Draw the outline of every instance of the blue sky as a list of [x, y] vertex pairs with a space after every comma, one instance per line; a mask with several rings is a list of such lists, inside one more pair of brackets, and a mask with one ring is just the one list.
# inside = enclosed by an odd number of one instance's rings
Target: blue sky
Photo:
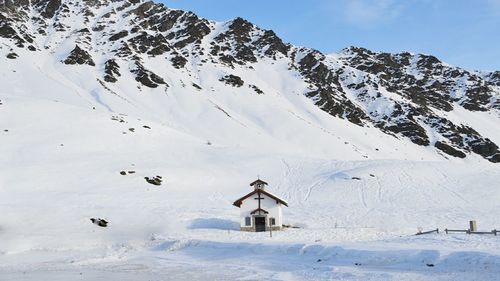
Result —
[[160, 0], [169, 7], [192, 11], [202, 17], [218, 21], [224, 21], [240, 16], [265, 29], [272, 29], [285, 41], [297, 45], [314, 48], [326, 53], [336, 52], [345, 47], [352, 46], [359, 46], [378, 51], [398, 52], [405, 51], [431, 54], [448, 63], [468, 69], [487, 70], [500, 70], [500, 0], [300, 0]]

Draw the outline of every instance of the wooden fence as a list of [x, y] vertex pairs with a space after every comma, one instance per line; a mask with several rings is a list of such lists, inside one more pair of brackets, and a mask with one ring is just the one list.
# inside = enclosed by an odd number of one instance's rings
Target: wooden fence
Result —
[[421, 231], [420, 231], [416, 234], [414, 235], [421, 235], [435, 233], [439, 233], [439, 229], [437, 228], [438, 229], [423, 232]]
[[[470, 229], [464, 229], [466, 230], [458, 229], [445, 229], [445, 233], [447, 234], [454, 233], [459, 233], [474, 234], [483, 235], [492, 234], [496, 236], [500, 231], [495, 229], [491, 231], [470, 231]], [[439, 233], [439, 228], [436, 229], [428, 231], [420, 231], [414, 235], [422, 235], [435, 233]]]
[[496, 236], [499, 231], [495, 229], [491, 231], [472, 231], [469, 229], [465, 230], [449, 229], [445, 229], [445, 233], [447, 234], [452, 233], [459, 233], [476, 234], [492, 234]]

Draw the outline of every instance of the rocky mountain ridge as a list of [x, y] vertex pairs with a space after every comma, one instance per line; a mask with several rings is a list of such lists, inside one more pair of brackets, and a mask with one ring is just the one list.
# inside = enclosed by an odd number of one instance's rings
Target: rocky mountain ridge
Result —
[[[0, 51], [7, 59], [16, 60], [26, 52], [50, 53], [62, 64], [74, 67], [86, 67], [98, 69], [101, 76], [95, 77], [104, 92], [117, 93], [120, 85], [125, 83], [127, 74], [134, 77], [139, 93], [153, 89], [165, 92], [179, 84], [183, 87], [192, 87], [193, 91], [209, 89], [213, 86], [203, 81], [198, 74], [205, 67], [210, 67], [226, 87], [265, 96], [267, 85], [250, 82], [244, 73], [255, 75], [254, 65], [263, 64], [271, 68], [279, 64], [288, 66], [280, 71], [286, 71], [305, 87], [297, 89], [299, 93], [307, 96], [322, 110], [337, 118], [345, 119], [360, 126], [372, 126], [398, 138], [407, 138], [419, 146], [433, 146], [444, 155], [463, 158], [476, 153], [492, 163], [500, 162], [500, 151], [496, 143], [480, 133], [465, 120], [448, 119], [448, 114], [460, 109], [469, 112], [489, 112], [494, 119], [500, 117], [500, 75], [498, 71], [490, 73], [473, 72], [445, 64], [433, 56], [408, 53], [393, 54], [374, 52], [363, 48], [351, 47], [343, 50], [338, 54], [325, 55], [318, 51], [285, 43], [273, 31], [264, 30], [241, 18], [222, 23], [213, 22], [199, 17], [192, 13], [168, 8], [150, 1], [130, 0], [0, 0]], [[172, 79], [171, 73], [179, 73], [183, 79]]]

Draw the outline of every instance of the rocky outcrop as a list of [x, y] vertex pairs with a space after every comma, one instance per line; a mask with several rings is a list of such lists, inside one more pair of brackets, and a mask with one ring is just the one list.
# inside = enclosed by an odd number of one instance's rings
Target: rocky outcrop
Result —
[[117, 82], [117, 77], [120, 77], [119, 66], [114, 59], [109, 59], [111, 60], [106, 61], [105, 66], [105, 73], [104, 80], [107, 82], [113, 83]]
[[465, 158], [466, 156], [466, 154], [459, 150], [458, 150], [447, 144], [439, 141], [438, 141], [435, 143], [435, 147], [440, 150], [449, 155], [454, 156], [452, 157]]
[[177, 54], [169, 60], [171, 61], [173, 66], [178, 69], [183, 68], [188, 61], [187, 59], [182, 56]]
[[57, 11], [61, 6], [61, 0], [34, 0], [35, 6], [39, 9], [41, 10], [41, 16], [45, 17], [46, 18], [53, 18]]
[[[493, 110], [497, 108], [499, 93], [494, 90], [494, 75], [490, 74], [488, 82], [477, 74], [446, 65], [433, 56], [404, 53], [399, 54], [377, 53], [361, 48], [352, 47], [343, 51], [338, 59], [328, 58], [316, 51], [300, 49], [291, 56], [295, 61], [294, 66], [299, 70], [312, 89], [307, 95], [312, 98], [319, 107], [334, 116], [344, 118], [358, 125], [372, 124], [387, 133], [408, 138], [417, 145], [427, 146], [431, 144], [430, 137], [444, 138], [445, 142], [436, 142], [435, 147], [445, 153], [455, 157], [466, 157], [465, 151], [478, 154], [492, 162], [498, 162], [499, 153], [497, 145], [471, 128], [461, 124], [455, 124], [437, 113], [452, 111], [456, 105], [472, 111]], [[301, 57], [300, 61], [295, 59]]]
[[298, 63], [298, 67], [300, 71], [313, 90], [305, 94], [316, 101], [316, 103], [320, 108], [334, 116], [346, 119], [358, 125], [363, 125], [363, 120], [368, 119], [365, 113], [348, 99], [344, 92], [340, 83], [338, 74], [324, 64], [325, 57], [317, 51], [310, 51]]
[[230, 74], [231, 75], [226, 75], [220, 78], [219, 81], [225, 82], [225, 83], [234, 87], [240, 87], [244, 85], [244, 81], [238, 76]]
[[81, 65], [86, 65], [95, 66], [95, 64], [90, 54], [86, 51], [82, 49], [77, 45], [76, 45], [67, 58], [63, 61], [65, 64], [72, 65], [78, 64]]
[[161, 84], [166, 85], [166, 82], [161, 77], [150, 71], [145, 68], [140, 62], [136, 61], [134, 64], [134, 68], [131, 69], [131, 73], [135, 74], [135, 80], [145, 86], [151, 88], [156, 88]]
[[154, 35], [150, 35], [146, 32], [141, 32], [141, 33], [132, 38], [128, 41], [131, 46], [139, 53], [146, 53], [149, 55], [155, 56], [163, 54], [171, 50], [168, 42], [165, 37], [161, 34]]
[[124, 30], [119, 32], [114, 34], [115, 35], [110, 36], [109, 40], [112, 41], [116, 41], [121, 39], [127, 36], [128, 36], [129, 32], [126, 30]]

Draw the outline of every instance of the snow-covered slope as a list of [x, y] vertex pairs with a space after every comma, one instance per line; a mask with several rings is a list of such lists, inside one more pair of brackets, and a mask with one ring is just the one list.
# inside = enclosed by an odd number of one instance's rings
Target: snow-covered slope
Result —
[[[318, 108], [331, 115], [363, 127], [356, 131], [370, 131], [374, 128], [397, 139], [405, 139], [450, 157], [463, 158], [476, 154], [492, 162], [500, 162], [500, 153], [495, 142], [495, 130], [479, 131], [479, 127], [460, 115], [452, 120], [447, 116], [455, 111], [467, 110], [474, 119], [483, 117], [491, 123], [499, 122], [499, 88], [496, 82], [497, 73], [476, 73], [447, 65], [431, 56], [406, 53], [396, 54], [375, 53], [365, 49], [351, 47], [338, 54], [326, 56], [317, 51], [286, 44], [271, 31], [261, 29], [240, 17], [225, 23], [208, 21], [188, 12], [170, 9], [150, 1], [65, 1], [55, 0], [19, 1], [6, 0], [0, 6], [0, 55], [3, 67], [1, 81], [5, 88], [32, 93], [36, 88], [39, 96], [57, 96], [60, 101], [107, 111], [140, 115], [147, 114], [158, 119], [179, 118], [172, 123], [196, 134], [215, 135], [227, 140], [235, 141], [200, 121], [199, 115], [202, 111], [226, 122], [232, 118], [232, 126], [249, 126], [249, 129], [277, 133], [276, 126], [292, 115], [313, 127], [330, 130], [323, 120], [333, 119], [318, 112]], [[286, 140], [295, 141], [285, 132], [281, 132]], [[43, 86], [36, 80], [43, 76]], [[248, 140], [254, 132], [248, 132]], [[305, 131], [300, 135], [311, 135]]]
[[[174, 279], [189, 276], [194, 280], [217, 279], [233, 279], [251, 276], [258, 280], [284, 280], [297, 279], [328, 280], [334, 277], [355, 280], [370, 278], [384, 280], [391, 276], [411, 280], [412, 276], [427, 275], [425, 263], [439, 264], [443, 280], [458, 276], [457, 268], [467, 269], [469, 278], [495, 276], [495, 271], [479, 270], [458, 257], [465, 255], [473, 264], [494, 263], [500, 250], [494, 242], [495, 236], [483, 237], [442, 236], [419, 239], [407, 238], [419, 228], [466, 228], [468, 219], [478, 219], [481, 231], [498, 227], [498, 181], [500, 170], [496, 165], [479, 159], [463, 163], [433, 158], [434, 154], [408, 143], [404, 146], [381, 133], [362, 149], [378, 147], [378, 159], [365, 159], [350, 145], [362, 142], [366, 136], [352, 134], [348, 144], [327, 145], [327, 139], [334, 143], [336, 138], [318, 129], [302, 143], [287, 142], [261, 131], [254, 143], [226, 141], [201, 137], [158, 120], [71, 105], [54, 100], [3, 94], [0, 113], [1, 145], [0, 174], [0, 210], [3, 215], [0, 221], [0, 276], [10, 279], [36, 280], [56, 276], [68, 280], [83, 272], [89, 280], [98, 280], [104, 276], [134, 280], [149, 280], [158, 272]], [[250, 190], [248, 184], [258, 174], [271, 184], [270, 190], [289, 202], [290, 207], [285, 209], [285, 223], [302, 227], [272, 234], [242, 233], [237, 231], [239, 212], [231, 202]], [[340, 120], [335, 126], [339, 137], [360, 128]], [[93, 217], [105, 217], [110, 223], [109, 228], [99, 228], [88, 220]], [[144, 178], [159, 176], [164, 180], [161, 186], [150, 185]], [[247, 128], [232, 128], [232, 134], [245, 136]], [[250, 262], [254, 257], [262, 262], [241, 268], [242, 264]], [[428, 160], [411, 159], [426, 153]], [[293, 123], [291, 118], [289, 126], [299, 128], [301, 122]], [[359, 270], [355, 264], [367, 265], [369, 269]], [[227, 268], [216, 264], [218, 260], [225, 260]], [[332, 267], [347, 267], [341, 271], [332, 271]], [[383, 272], [398, 269], [390, 275]], [[409, 159], [396, 159], [405, 154]]]
[[[468, 258], [477, 263], [498, 263], [499, 247], [486, 238], [439, 236], [427, 240], [407, 237], [419, 228], [466, 228], [468, 219], [477, 219], [482, 230], [498, 229], [498, 146], [500, 141], [497, 74], [474, 73], [450, 66], [423, 55], [405, 54], [389, 55], [352, 47], [339, 54], [329, 55], [285, 44], [271, 31], [265, 31], [240, 18], [226, 23], [211, 22], [189, 13], [142, 1], [103, 1], [12, 0], [0, 2], [0, 190], [0, 275], [13, 280], [23, 271], [53, 270], [67, 272], [61, 279], [71, 279], [74, 272], [82, 270], [99, 280], [99, 272], [132, 272], [138, 276], [114, 276], [126, 280], [147, 280], [166, 266], [175, 277], [202, 263], [202, 269], [193, 271], [193, 279], [225, 278], [231, 280], [254, 273], [257, 280], [325, 279], [388, 279], [384, 272], [360, 274], [354, 263], [369, 264], [372, 271], [418, 267], [416, 272], [389, 275], [405, 279], [424, 274], [426, 263], [443, 263], [443, 280], [458, 268], [472, 269], [455, 257], [470, 251]], [[248, 183], [259, 176], [270, 183], [270, 190], [289, 202], [290, 207], [284, 210], [284, 223], [302, 227], [272, 234], [238, 233], [238, 210], [230, 203], [249, 191]], [[264, 248], [263, 262], [242, 268], [233, 255], [241, 255], [246, 263], [259, 248]], [[109, 228], [99, 228], [88, 220], [92, 217], [104, 217], [110, 222]], [[150, 185], [144, 177], [162, 176], [162, 186]], [[228, 267], [212, 267], [213, 259], [229, 261]], [[354, 269], [334, 273], [332, 267], [354, 265]], [[183, 271], [164, 264], [177, 260]], [[288, 255], [289, 264], [272, 263]], [[387, 257], [384, 262], [375, 262], [376, 255]], [[487, 278], [498, 272], [486, 269]], [[316, 266], [318, 258], [328, 263]], [[41, 279], [43, 274], [24, 278]], [[342, 243], [342, 248], [332, 247], [333, 243]], [[395, 251], [379, 250], [387, 246]], [[235, 254], [224, 254], [226, 248]]]

